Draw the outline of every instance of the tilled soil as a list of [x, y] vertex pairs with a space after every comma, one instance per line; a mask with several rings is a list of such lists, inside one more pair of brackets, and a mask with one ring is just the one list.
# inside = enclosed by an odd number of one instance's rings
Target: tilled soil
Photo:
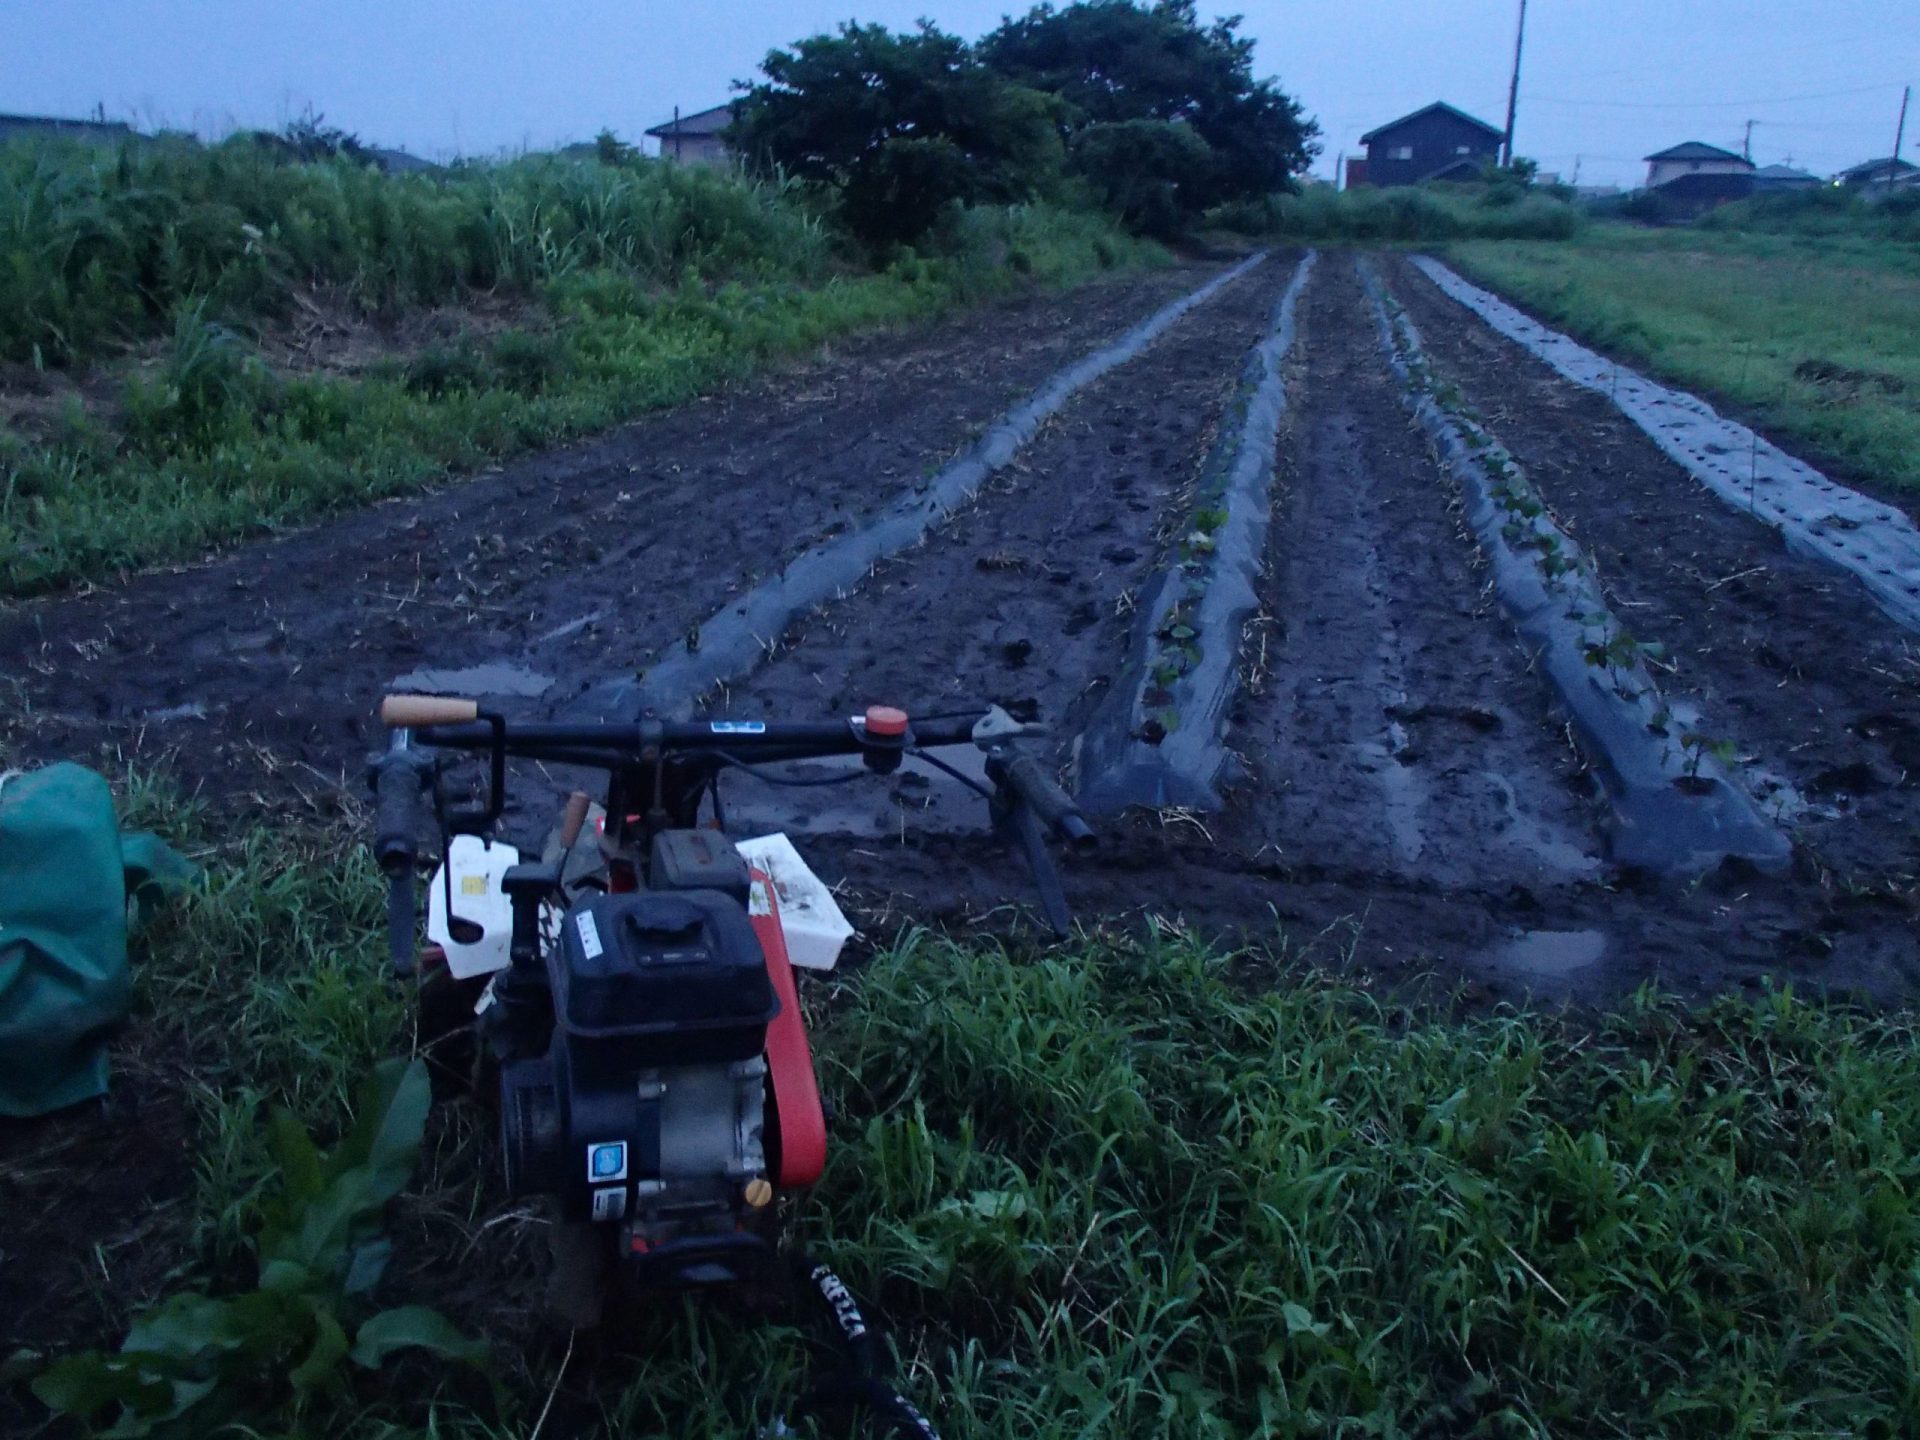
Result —
[[[1273, 259], [1207, 307], [1206, 313], [1083, 392], [969, 508], [919, 546], [878, 567], [861, 589], [789, 631], [783, 652], [713, 708], [737, 716], [781, 715], [810, 719], [860, 713], [871, 703], [895, 703], [924, 715], [987, 701], [1053, 728], [1060, 760], [1120, 671], [1137, 602], [1167, 562], [1168, 527], [1210, 444], [1245, 353], [1263, 334], [1292, 266]], [[938, 774], [911, 767], [892, 792], [794, 808], [748, 784], [749, 811], [779, 809], [785, 826], [817, 834], [979, 828], [978, 805], [933, 806], [930, 800], [963, 797]]]
[[1502, 888], [1594, 875], [1600, 867], [1591, 784], [1546, 711], [1513, 632], [1486, 590], [1453, 487], [1436, 468], [1407, 419], [1371, 332], [1351, 322], [1365, 304], [1350, 265], [1335, 264], [1315, 291], [1304, 321], [1307, 361], [1295, 393], [1288, 494], [1266, 604], [1271, 623], [1264, 694], [1246, 703], [1246, 748], [1259, 759], [1252, 791], [1263, 798], [1262, 839], [1284, 860], [1429, 874], [1437, 883]]
[[153, 573], [90, 595], [44, 600], [0, 611], [0, 671], [21, 681], [30, 755], [88, 754], [107, 739], [145, 756], [181, 747], [180, 768], [213, 791], [252, 786], [265, 773], [324, 788], [372, 744], [372, 701], [396, 679], [423, 668], [457, 674], [437, 689], [503, 688], [509, 709], [541, 710], [588, 682], [635, 669], [736, 591], [816, 541], [880, 509], [1046, 377], [1218, 272], [1215, 264], [1194, 264], [1081, 288], [1068, 302], [1038, 296], [962, 316], [913, 335], [867, 336], [818, 361], [427, 496], [392, 503], [203, 565]]
[[[1639, 640], [1662, 644], [1675, 670], [1662, 684], [1699, 702], [1704, 729], [1737, 744], [1751, 781], [1790, 821], [1803, 864], [1832, 875], [1835, 886], [1911, 894], [1920, 879], [1920, 643], [1891, 622], [1852, 576], [1785, 547], [1775, 529], [1731, 507], [1693, 480], [1602, 397], [1573, 385], [1444, 296], [1413, 267], [1402, 263], [1395, 271], [1395, 294], [1411, 311], [1440, 376], [1455, 383], [1534, 479], [1561, 522], [1594, 556], [1610, 603]], [[1784, 777], [1792, 791], [1774, 791], [1771, 777]]]
[[[1323, 262], [1302, 301], [1260, 615], [1239, 640], [1244, 688], [1225, 742], [1241, 763], [1221, 813], [1106, 816], [1102, 851], [1065, 864], [1068, 895], [1088, 923], [1170, 922], [1207, 935], [1285, 936], [1374, 972], [1483, 983], [1495, 992], [1610, 998], [1649, 978], [1695, 994], [1772, 975], [1892, 996], [1918, 975], [1912, 912], [1914, 662], [1844, 578], [1768, 546], [1768, 534], [1693, 487], [1599, 399], [1564, 384], [1404, 272], [1395, 279], [1444, 366], [1601, 563], [1637, 636], [1665, 644], [1710, 716], [1808, 799], [1795, 874], [1762, 882], [1734, 868], [1676, 887], [1621, 872], [1606, 859], [1603, 799], [1487, 586], [1455, 492], [1405, 414], [1347, 255]], [[410, 671], [418, 688], [491, 692], [511, 714], [553, 714], [592, 685], [630, 673], [773, 566], [878, 510], [1039, 381], [1213, 273], [1194, 266], [864, 342], [822, 362], [457, 488], [91, 595], [40, 601], [0, 619], [0, 649], [22, 678], [29, 754], [88, 754], [108, 739], [150, 762], [167, 752], [190, 785], [330, 795], [371, 742], [371, 698]], [[1164, 567], [1248, 348], [1264, 334], [1292, 261], [1278, 256], [1212, 297], [1139, 355], [1076, 395], [970, 506], [782, 637], [756, 671], [713, 698], [716, 712], [814, 717], [895, 701], [923, 714], [990, 699], [1051, 726], [1050, 753], [1071, 778], [1079, 731], [1127, 664], [1136, 603]], [[1031, 894], [1023, 867], [980, 835], [985, 809], [951, 778], [916, 767], [890, 784], [795, 792], [730, 782], [734, 829], [789, 828], [877, 937], [901, 920], [1001, 927]], [[521, 840], [543, 828], [548, 779], [528, 777], [540, 816], [509, 812]]]

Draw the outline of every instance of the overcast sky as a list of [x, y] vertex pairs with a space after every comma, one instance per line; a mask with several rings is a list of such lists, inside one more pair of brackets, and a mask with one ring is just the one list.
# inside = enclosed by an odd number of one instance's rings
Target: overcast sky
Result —
[[[901, 28], [923, 15], [970, 39], [992, 27], [1009, 7], [1001, 0], [680, 0], [103, 0], [0, 0], [0, 112], [84, 115], [101, 103], [110, 117], [218, 134], [237, 126], [277, 126], [311, 106], [362, 138], [436, 158], [545, 146], [590, 137], [604, 125], [629, 138], [672, 114], [724, 101], [731, 80], [749, 78], [768, 49], [851, 17]], [[1750, 118], [1756, 162], [1787, 161], [1823, 173], [1890, 152], [1902, 84], [1920, 80], [1920, 0], [1532, 0], [1515, 148], [1581, 183], [1635, 183], [1647, 152], [1691, 138], [1738, 149]], [[1322, 174], [1369, 128], [1439, 98], [1499, 125], [1503, 120], [1517, 0], [1253, 0], [1216, 7], [1202, 0], [1202, 15], [1242, 10], [1261, 74], [1276, 76], [1323, 126]], [[1915, 106], [1903, 155], [1920, 155], [1920, 106]]]

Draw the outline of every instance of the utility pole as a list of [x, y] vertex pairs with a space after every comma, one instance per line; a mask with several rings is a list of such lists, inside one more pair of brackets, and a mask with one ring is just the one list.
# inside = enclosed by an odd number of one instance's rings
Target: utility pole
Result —
[[1519, 0], [1519, 12], [1506, 121], [1502, 149], [1502, 167], [1511, 167], [1513, 160], [1513, 144], [1527, 4], [1527, 0]]
[[1897, 178], [1899, 158], [1904, 139], [1904, 128], [1911, 92], [1911, 85], [1903, 88], [1903, 96], [1900, 108], [1893, 151], [1889, 164], [1887, 179], [1890, 194]]
[[1750, 165], [1752, 162], [1751, 140], [1753, 131], [1757, 121], [1749, 118], [1745, 123], [1745, 134], [1743, 142], [1743, 156]]

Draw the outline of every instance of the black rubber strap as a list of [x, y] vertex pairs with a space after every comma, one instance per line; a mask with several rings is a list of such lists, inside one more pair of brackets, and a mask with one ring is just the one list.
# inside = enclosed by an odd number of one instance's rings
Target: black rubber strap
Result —
[[909, 1440], [939, 1440], [938, 1432], [915, 1406], [878, 1375], [882, 1354], [876, 1335], [849, 1289], [830, 1268], [800, 1250], [794, 1254], [796, 1272], [830, 1317], [849, 1361], [846, 1371], [822, 1379], [796, 1405], [799, 1415], [823, 1409], [860, 1407], [883, 1432]]

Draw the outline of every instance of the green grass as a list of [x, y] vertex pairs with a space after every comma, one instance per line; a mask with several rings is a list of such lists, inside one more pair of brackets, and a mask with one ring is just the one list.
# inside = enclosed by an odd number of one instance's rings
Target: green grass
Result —
[[[1911, 1021], [1822, 1007], [1782, 993], [1694, 1012], [1644, 997], [1608, 1019], [1405, 1006], [1258, 952], [1216, 954], [1171, 934], [1028, 954], [916, 935], [812, 995], [836, 1151], [797, 1225], [890, 1324], [906, 1387], [949, 1437], [1340, 1435], [1895, 1435], [1920, 1427], [1920, 1053]], [[142, 981], [147, 1027], [171, 1029], [189, 1054], [204, 1137], [186, 1276], [217, 1268], [256, 1213], [265, 1157], [251, 1113], [257, 1100], [285, 1100], [324, 1137], [341, 1129], [356, 1076], [407, 1039], [404, 1013], [381, 976], [378, 884], [347, 829], [286, 828], [212, 842], [205, 824], [187, 827], [211, 885], [156, 931]], [[440, 1304], [467, 1331], [490, 1335], [515, 1398], [502, 1415], [462, 1409], [426, 1370], [332, 1395], [303, 1417], [315, 1433], [525, 1435], [566, 1348], [532, 1340], [510, 1302], [535, 1255], [493, 1192], [485, 1124], [459, 1121], [402, 1209], [400, 1254], [379, 1302]], [[805, 1386], [801, 1336], [692, 1303], [657, 1315], [628, 1358], [575, 1364], [568, 1383], [624, 1434], [732, 1437], [760, 1432]]]
[[[1068, 286], [1112, 267], [1165, 262], [1159, 246], [1126, 238], [1101, 217], [1026, 205], [953, 213], [921, 253], [903, 252], [877, 271], [848, 259], [791, 189], [649, 161], [616, 166], [549, 160], [458, 170], [443, 178], [382, 176], [341, 162], [287, 165], [234, 143], [208, 151], [166, 146], [112, 155], [0, 146], [0, 351], [44, 364], [96, 362], [92, 405], [75, 393], [33, 425], [0, 426], [0, 596], [32, 594], [138, 567], [193, 558], [209, 548], [427, 485], [507, 456], [574, 438], [691, 397], [840, 335], [913, 323], [1026, 286]], [[275, 374], [256, 354], [249, 334], [317, 285], [374, 315], [501, 290], [530, 302], [524, 329], [430, 346], [355, 374]], [[140, 341], [140, 363], [106, 358]]]
[[1320, 184], [1293, 194], [1277, 194], [1256, 202], [1239, 202], [1208, 213], [1208, 222], [1241, 232], [1314, 243], [1386, 242], [1431, 243], [1467, 238], [1555, 241], [1570, 238], [1582, 229], [1582, 212], [1548, 190], [1528, 191], [1514, 184], [1377, 188], [1365, 186], [1341, 192]]
[[1899, 490], [1920, 493], [1920, 246], [1854, 230], [1775, 233], [1699, 228], [1657, 231], [1595, 224], [1569, 244], [1465, 242], [1448, 248], [1468, 273], [1584, 340], [1644, 364], [1662, 378], [1720, 399], [1781, 438], [1802, 440], [1851, 469]]

